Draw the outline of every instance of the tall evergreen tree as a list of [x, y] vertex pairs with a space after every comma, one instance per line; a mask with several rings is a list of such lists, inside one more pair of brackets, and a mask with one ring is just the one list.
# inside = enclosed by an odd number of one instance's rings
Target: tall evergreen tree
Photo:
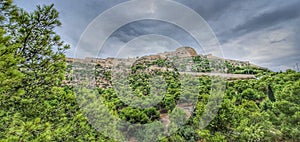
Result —
[[[59, 36], [55, 33], [54, 28], [60, 26], [61, 24], [58, 18], [59, 14], [54, 8], [53, 4], [49, 6], [37, 6], [36, 10], [30, 13], [27, 12], [13, 5], [10, 0], [1, 0], [1, 9], [3, 9], [2, 16], [3, 21], [1, 25], [7, 32], [6, 34], [11, 36], [10, 43], [19, 45], [15, 53], [20, 59], [18, 65], [18, 70], [25, 75], [22, 80], [22, 84], [17, 88], [22, 88], [25, 92], [24, 99], [35, 98], [43, 98], [43, 96], [48, 96], [52, 87], [59, 86], [64, 77], [66, 67], [64, 51], [70, 47], [64, 44]], [[33, 104], [30, 100], [28, 103]], [[35, 101], [36, 104], [41, 102]], [[28, 108], [26, 105], [22, 107]]]

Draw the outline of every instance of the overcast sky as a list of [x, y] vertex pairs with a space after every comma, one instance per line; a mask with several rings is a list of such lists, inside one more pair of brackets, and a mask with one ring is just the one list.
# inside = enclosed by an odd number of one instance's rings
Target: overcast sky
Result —
[[[225, 58], [250, 61], [252, 63], [269, 68], [275, 71], [284, 70], [291, 68], [295, 69], [296, 62], [300, 64], [300, 1], [298, 0], [235, 0], [175, 0], [178, 2], [192, 9], [204, 18], [215, 34], [220, 43]], [[156, 20], [140, 20], [124, 25], [113, 33], [111, 35], [105, 43], [99, 54], [100, 57], [104, 57], [115, 56], [116, 52], [121, 52], [121, 54], [126, 51], [128, 56], [139, 56], [146, 54], [175, 50], [179, 45], [193, 47], [201, 54], [205, 54], [201, 47], [189, 33], [174, 24]], [[57, 31], [65, 42], [71, 45], [72, 49], [68, 51], [67, 55], [72, 58], [77, 44], [78, 44], [80, 37], [89, 24], [100, 14], [116, 5], [127, 1], [124, 0], [41, 0], [15, 0], [16, 4], [26, 10], [31, 11], [39, 4], [49, 4], [54, 3], [56, 8], [60, 13], [60, 18], [63, 25]], [[180, 16], [180, 11], [174, 12], [174, 16], [184, 20], [186, 18]], [[155, 2], [150, 4], [150, 0], [149, 5], [145, 5], [145, 10], [148, 7], [155, 7]], [[121, 18], [125, 15], [114, 15], [115, 19]], [[142, 46], [138, 51], [137, 43]], [[154, 13], [158, 9], [153, 9]], [[193, 20], [188, 22], [193, 24]]]

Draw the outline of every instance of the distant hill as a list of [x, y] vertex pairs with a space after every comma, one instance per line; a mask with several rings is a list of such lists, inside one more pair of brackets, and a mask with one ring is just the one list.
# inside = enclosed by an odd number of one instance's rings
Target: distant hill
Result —
[[[172, 52], [169, 52], [159, 53], [155, 55], [149, 55], [138, 58], [126, 58], [128, 59], [120, 58], [108, 58], [104, 59], [98, 58], [92, 58], [88, 57], [84, 59], [68, 58], [67, 59], [67, 63], [72, 63], [76, 62], [87, 63], [96, 65], [98, 64], [102, 66], [103, 67], [111, 67], [116, 64], [123, 63], [127, 65], [137, 64], [143, 62], [147, 62], [155, 60], [166, 60], [175, 61], [175, 59], [178, 61], [182, 61], [185, 59], [191, 59], [195, 60], [199, 59], [208, 60], [210, 63], [211, 61], [210, 66], [215, 66], [212, 64], [218, 61], [220, 65], [221, 64], [230, 64], [227, 68], [231, 67], [231, 66], [235, 68], [235, 70], [242, 70], [239, 68], [243, 68], [248, 67], [252, 69], [264, 70], [268, 70], [267, 68], [261, 67], [257, 65], [253, 64], [248, 61], [243, 61], [227, 59], [224, 59], [220, 57], [213, 56], [212, 54], [204, 55], [199, 55], [193, 48], [189, 47], [181, 47]], [[198, 71], [201, 72], [208, 72], [206, 71]], [[228, 72], [235, 73], [230, 71]], [[256, 74], [254, 73], [249, 73], [252, 74]]]
[[[268, 68], [265, 68], [252, 64], [248, 61], [242, 61], [225, 59], [211, 55], [213, 54], [203, 55], [199, 55], [193, 48], [189, 47], [181, 47], [172, 52], [159, 53], [155, 55], [149, 55], [138, 58], [108, 58], [104, 59], [98, 58], [89, 58], [81, 59], [67, 58], [68, 68], [67, 79], [66, 81], [68, 85], [71, 82], [81, 82], [82, 78], [89, 77], [92, 76], [87, 74], [93, 74], [94, 78], [97, 78], [94, 82], [97, 86], [102, 87], [110, 86], [112, 71], [125, 71], [129, 73], [143, 72], [166, 71], [173, 71], [181, 73], [187, 73], [191, 72], [196, 73], [203, 75], [207, 75], [207, 73], [222, 74], [231, 74], [229, 75], [220, 75], [222, 76], [226, 76], [231, 79], [246, 79], [253, 78], [255, 74], [263, 72], [269, 72]], [[238, 76], [233, 74], [241, 74]]]

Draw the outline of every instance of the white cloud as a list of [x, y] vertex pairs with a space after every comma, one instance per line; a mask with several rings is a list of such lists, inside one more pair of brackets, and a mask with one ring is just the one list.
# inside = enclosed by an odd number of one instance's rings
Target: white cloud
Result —
[[[232, 40], [229, 42], [222, 45], [225, 52], [226, 57], [231, 57], [241, 60], [245, 60], [250, 61], [257, 64], [265, 67], [269, 67], [274, 70], [280, 70], [280, 66], [285, 65], [283, 66], [288, 66], [291, 62], [295, 62], [291, 57], [299, 53], [295, 53], [295, 48], [292, 43], [291, 40], [293, 36], [294, 32], [293, 32], [292, 28], [280, 28], [275, 30], [267, 29], [260, 31], [250, 33]], [[281, 59], [281, 63], [277, 64], [279, 63]], [[286, 61], [282, 60], [285, 59]]]
[[175, 48], [173, 47], [181, 47], [182, 45], [175, 40], [170, 38], [166, 36], [156, 35], [144, 35], [146, 36], [141, 36], [130, 41], [120, 49], [117, 56], [123, 58], [130, 57], [134, 57], [138, 56], [140, 57], [146, 55], [151, 55], [168, 51], [173, 51], [171, 50]]

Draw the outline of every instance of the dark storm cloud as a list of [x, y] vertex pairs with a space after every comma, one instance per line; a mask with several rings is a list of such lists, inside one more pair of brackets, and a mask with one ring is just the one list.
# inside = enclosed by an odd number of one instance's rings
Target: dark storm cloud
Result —
[[236, 4], [241, 2], [243, 1], [237, 0], [175, 0], [191, 8], [201, 15], [205, 20], [209, 21], [218, 19], [220, 16], [234, 4]]
[[266, 12], [259, 15], [251, 18], [243, 23], [240, 24], [232, 29], [226, 33], [223, 33], [223, 35], [221, 35], [222, 42], [225, 42], [233, 38], [240, 36], [242, 36], [251, 32], [255, 32], [263, 29], [273, 27], [281, 23], [286, 23], [291, 21], [292, 20], [299, 18], [300, 14], [300, 1], [298, 1], [298, 2], [290, 4], [290, 5], [282, 7], [278, 7], [278, 8], [273, 10], [273, 11]]
[[243, 32], [247, 33], [249, 32], [253, 32], [257, 30], [275, 25], [279, 23], [286, 22], [292, 19], [298, 18], [300, 14], [300, 2], [298, 2], [298, 3], [290, 5], [290, 6], [279, 9], [275, 11], [264, 13], [256, 17], [254, 17], [248, 21], [247, 21], [243, 24], [240, 25], [232, 30], [234, 32]]
[[[104, 52], [111, 55], [115, 53], [120, 47], [121, 49], [120, 44], [125, 44], [136, 38], [140, 36], [152, 34], [160, 35], [169, 37], [180, 43], [181, 45], [186, 46], [194, 47], [198, 52], [199, 53], [203, 53], [199, 45], [190, 34], [181, 28], [173, 24], [167, 22], [156, 20], [139, 20], [141, 21], [136, 21], [123, 26], [120, 29], [116, 30], [106, 42], [100, 52], [103, 54]], [[179, 47], [170, 47], [170, 45], [168, 51], [170, 51], [174, 50]], [[135, 53], [130, 53], [133, 54]]]
[[127, 42], [131, 40], [136, 37], [148, 34], [157, 34], [167, 36], [169, 36], [178, 41], [180, 41], [186, 44], [188, 43], [192, 44], [196, 44], [192, 36], [181, 28], [177, 26], [167, 22], [156, 20], [139, 20], [141, 21], [136, 21], [123, 26], [123, 27], [115, 31], [111, 36], [119, 39], [123, 42]]

